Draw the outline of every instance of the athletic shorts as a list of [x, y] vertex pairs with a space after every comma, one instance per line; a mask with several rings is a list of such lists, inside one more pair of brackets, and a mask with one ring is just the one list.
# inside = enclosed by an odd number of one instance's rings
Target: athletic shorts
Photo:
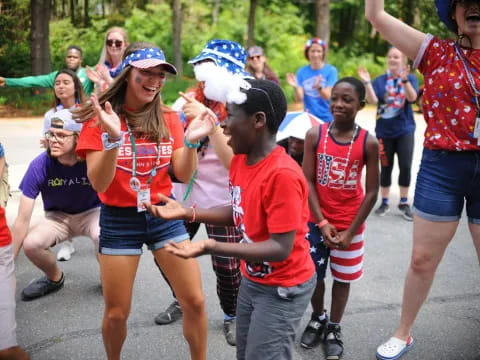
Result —
[[317, 281], [325, 279], [326, 271], [329, 260], [330, 260], [330, 268], [333, 279], [342, 282], [349, 283], [361, 279], [363, 275], [364, 238], [363, 233], [355, 235], [349, 248], [342, 250], [328, 248], [324, 243], [323, 237], [320, 230], [315, 223], [308, 222], [309, 231], [307, 234], [307, 239], [310, 244], [310, 254], [315, 264], [317, 276]]

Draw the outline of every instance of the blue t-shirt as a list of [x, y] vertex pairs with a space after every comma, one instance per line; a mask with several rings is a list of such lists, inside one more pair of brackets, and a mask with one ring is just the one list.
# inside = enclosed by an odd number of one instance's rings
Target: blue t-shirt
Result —
[[[386, 104], [385, 100], [386, 90], [387, 75], [383, 74], [373, 80], [372, 85], [375, 93], [378, 99], [377, 112], [377, 119], [375, 131], [377, 138], [395, 138], [414, 132], [416, 126], [413, 114], [412, 103], [405, 99], [405, 103], [403, 107], [399, 109], [395, 114], [390, 114], [391, 110], [386, 110], [390, 113], [386, 116], [382, 117], [382, 113], [386, 108]], [[418, 94], [418, 82], [415, 76], [409, 73], [408, 79]]]
[[75, 214], [100, 206], [100, 201], [96, 193], [93, 189], [87, 177], [87, 173], [86, 162], [78, 162], [72, 166], [64, 166], [45, 152], [36, 157], [30, 164], [19, 186], [23, 195], [34, 200], [41, 193], [45, 211], [61, 211], [70, 214]]
[[324, 64], [324, 66], [320, 69], [313, 70], [309, 64], [299, 69], [296, 74], [298, 84], [303, 88], [304, 94], [304, 106], [305, 110], [326, 122], [331, 122], [333, 118], [330, 112], [329, 106], [330, 102], [329, 100], [324, 100], [320, 95], [318, 89], [313, 87], [316, 81], [316, 77], [322, 75], [323, 81], [321, 84], [322, 87], [333, 87], [338, 79], [338, 73], [336, 68], [329, 64]]

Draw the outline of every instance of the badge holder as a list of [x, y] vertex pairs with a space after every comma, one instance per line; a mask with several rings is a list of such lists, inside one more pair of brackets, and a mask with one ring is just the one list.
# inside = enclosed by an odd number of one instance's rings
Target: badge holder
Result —
[[480, 111], [478, 112], [477, 112], [475, 124], [474, 126], [473, 137], [477, 139], [477, 145], [480, 146]]
[[142, 212], [146, 211], [146, 207], [145, 207], [144, 203], [150, 204], [150, 188], [146, 187], [145, 188], [138, 191], [137, 194], [137, 210], [138, 212]]

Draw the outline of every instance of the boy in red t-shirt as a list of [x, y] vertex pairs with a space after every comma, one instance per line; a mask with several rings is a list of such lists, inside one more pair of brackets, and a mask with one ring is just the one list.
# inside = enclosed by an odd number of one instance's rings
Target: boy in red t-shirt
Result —
[[[233, 205], [219, 208], [207, 209], [183, 208], [175, 201], [165, 197], [166, 206], [149, 206], [149, 211], [154, 215], [169, 219], [177, 218], [214, 224], [236, 225], [243, 235], [243, 243], [221, 243], [212, 239], [180, 245], [173, 244], [166, 246], [167, 250], [181, 257], [188, 258], [208, 254], [241, 258], [241, 269], [243, 276], [237, 302], [237, 359], [255, 359], [268, 360], [291, 359], [296, 329], [305, 311], [315, 286], [314, 266], [309, 255], [309, 245], [305, 238], [308, 215], [308, 187], [300, 168], [275, 141], [275, 134], [286, 113], [286, 99], [280, 88], [269, 80], [243, 80], [238, 83], [239, 89], [228, 95], [226, 99], [236, 99], [227, 103], [228, 116], [222, 126], [226, 135], [231, 137], [228, 142], [234, 153], [230, 168], [230, 189]], [[201, 116], [207, 118], [214, 115], [206, 110]]]
[[[312, 317], [301, 338], [301, 345], [306, 348], [313, 348], [325, 335], [327, 359], [339, 359], [343, 353], [340, 324], [348, 299], [351, 282], [358, 280], [363, 276], [363, 242], [364, 222], [376, 201], [379, 185], [378, 152], [378, 141], [355, 123], [356, 113], [365, 106], [365, 87], [357, 78], [343, 78], [333, 86], [330, 108], [334, 119], [331, 123], [310, 129], [306, 137], [303, 164], [303, 169], [310, 187], [309, 200], [311, 212], [308, 239], [311, 245], [310, 252], [316, 266], [317, 276], [317, 286], [311, 300], [313, 311]], [[324, 309], [325, 275], [329, 257], [333, 279], [331, 312], [329, 320]], [[363, 167], [366, 167], [366, 194], [361, 182]]]

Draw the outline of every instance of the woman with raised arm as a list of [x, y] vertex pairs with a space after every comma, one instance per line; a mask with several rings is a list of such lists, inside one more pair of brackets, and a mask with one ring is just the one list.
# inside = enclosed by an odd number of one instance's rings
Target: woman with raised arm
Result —
[[414, 61], [414, 65], [425, 77], [424, 102], [424, 115], [427, 122], [422, 159], [417, 179], [414, 201], [413, 240], [412, 256], [405, 283], [400, 324], [392, 338], [377, 348], [377, 359], [399, 359], [412, 345], [411, 328], [420, 309], [427, 297], [438, 265], [457, 228], [465, 202], [469, 228], [477, 254], [480, 259], [480, 171], [478, 166], [480, 159], [480, 77], [472, 75], [480, 72], [480, 5], [478, 1], [466, 0], [435, 0], [440, 19], [456, 36], [456, 40], [443, 40], [416, 30], [385, 12], [383, 0], [366, 0], [366, 17], [385, 39]]
[[390, 190], [395, 153], [397, 156], [399, 171], [398, 181], [400, 193], [400, 199], [398, 207], [404, 219], [411, 222], [413, 218], [408, 200], [411, 175], [411, 167], [413, 158], [415, 123], [412, 107], [417, 98], [418, 82], [415, 75], [411, 74], [406, 57], [396, 47], [391, 47], [388, 51], [386, 57], [387, 69], [386, 73], [379, 76], [372, 80], [367, 69], [359, 66], [358, 74], [364, 83], [366, 90], [366, 101], [377, 106], [375, 133], [379, 141], [381, 170], [381, 193], [382, 201], [380, 206], [375, 211], [376, 215], [383, 216], [390, 210], [389, 201]]
[[323, 40], [315, 37], [310, 39], [305, 43], [304, 50], [304, 55], [310, 64], [304, 66], [297, 70], [296, 74], [290, 73], [286, 74], [287, 83], [294, 88], [294, 97], [296, 102], [303, 102], [305, 110], [325, 122], [330, 122], [334, 119], [330, 111], [329, 106], [332, 88], [338, 79], [338, 72], [336, 68], [326, 62], [327, 50], [327, 43]]
[[184, 182], [188, 182], [197, 166], [197, 149], [200, 139], [213, 132], [215, 123], [193, 119], [185, 134], [177, 113], [163, 106], [160, 95], [167, 73], [176, 74], [176, 69], [165, 60], [162, 50], [147, 42], [138, 42], [130, 45], [126, 50], [119, 74], [109, 88], [98, 98], [95, 94], [75, 115], [82, 121], [87, 121], [84, 125], [78, 142], [77, 153], [86, 159], [89, 179], [101, 200], [99, 258], [105, 306], [102, 328], [103, 338], [108, 360], [119, 360], [127, 332], [126, 324], [130, 311], [134, 281], [143, 245], [146, 244], [165, 273], [176, 294], [183, 311], [183, 334], [190, 346], [191, 360], [206, 360], [207, 320], [201, 283], [200, 270], [196, 259], [182, 260], [167, 252], [163, 247], [169, 242], [182, 243], [190, 238], [182, 221], [168, 221], [150, 216], [145, 210], [145, 203], [162, 205], [162, 195], [169, 197], [172, 193], [172, 183], [167, 169], [171, 163], [175, 177]]

